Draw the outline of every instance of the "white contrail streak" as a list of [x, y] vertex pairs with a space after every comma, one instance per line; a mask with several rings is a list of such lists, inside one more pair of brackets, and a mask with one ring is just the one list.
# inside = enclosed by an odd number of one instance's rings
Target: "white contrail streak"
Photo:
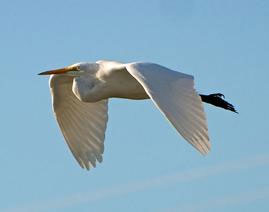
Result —
[[66, 208], [84, 203], [91, 202], [129, 194], [130, 193], [137, 192], [156, 187], [171, 184], [177, 183], [181, 183], [203, 179], [204, 178], [232, 172], [235, 173], [247, 169], [254, 168], [260, 166], [269, 165], [269, 154], [263, 155], [255, 156], [251, 158], [243, 159], [205, 167], [193, 169], [186, 171], [163, 176], [161, 176], [141, 181], [132, 182], [115, 186], [105, 189], [100, 189], [93, 192], [84, 192], [65, 197], [61, 199], [42, 201], [28, 204], [24, 206], [2, 210], [0, 211], [11, 212], [50, 211], [50, 209], [55, 209]]
[[191, 205], [181, 206], [174, 208], [160, 210], [156, 210], [156, 211], [161, 212], [173, 212], [184, 211], [193, 212], [214, 211], [218, 211], [219, 208], [224, 208], [228, 206], [245, 204], [243, 205], [249, 204], [258, 200], [267, 198], [268, 200], [269, 194], [269, 187], [265, 188], [261, 188], [253, 191], [248, 191], [243, 193], [233, 194], [208, 200], [204, 202], [193, 202]]

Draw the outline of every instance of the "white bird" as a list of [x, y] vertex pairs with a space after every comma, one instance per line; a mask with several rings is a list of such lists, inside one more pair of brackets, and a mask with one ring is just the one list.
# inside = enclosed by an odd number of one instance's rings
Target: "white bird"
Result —
[[236, 112], [233, 106], [222, 99], [223, 94], [199, 95], [194, 88], [194, 80], [193, 76], [171, 70], [158, 64], [141, 62], [129, 63], [126, 64], [112, 61], [98, 61], [95, 63], [77, 63], [63, 68], [40, 73], [39, 75], [52, 75], [49, 82], [52, 98], [53, 111], [63, 135], [70, 149], [78, 163], [83, 168], [89, 169], [96, 166], [96, 161], [102, 163], [102, 155], [104, 151], [104, 143], [105, 133], [108, 117], [108, 99], [113, 97], [131, 99], [151, 99], [155, 105], [180, 134], [184, 138], [201, 153], [204, 155], [208, 153], [210, 149], [210, 145], [208, 133], [208, 129], [202, 101]]

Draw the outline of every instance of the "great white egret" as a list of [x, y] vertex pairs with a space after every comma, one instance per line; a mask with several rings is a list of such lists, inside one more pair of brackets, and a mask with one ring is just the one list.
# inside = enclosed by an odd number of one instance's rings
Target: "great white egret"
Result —
[[53, 110], [62, 133], [71, 151], [79, 164], [83, 168], [89, 169], [96, 166], [96, 161], [102, 162], [102, 155], [104, 151], [104, 143], [105, 133], [108, 117], [108, 99], [113, 97], [131, 99], [151, 99], [155, 105], [168, 120], [185, 139], [201, 153], [205, 155], [210, 151], [210, 145], [207, 124], [202, 102], [206, 102], [222, 108], [236, 112], [233, 106], [222, 99], [223, 94], [199, 95], [194, 88], [194, 80], [193, 76], [171, 70], [158, 64], [141, 62], [129, 63], [125, 64], [113, 61], [98, 61], [95, 63], [86, 63], [88, 62], [77, 63], [64, 68], [43, 72], [38, 75], [51, 75], [49, 83], [52, 97]]

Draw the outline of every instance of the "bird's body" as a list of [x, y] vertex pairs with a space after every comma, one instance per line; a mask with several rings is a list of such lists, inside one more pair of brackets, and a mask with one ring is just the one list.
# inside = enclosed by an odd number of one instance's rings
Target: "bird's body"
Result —
[[170, 70], [157, 64], [140, 62], [127, 64], [111, 61], [98, 61], [95, 63], [78, 63], [65, 68], [41, 73], [41, 75], [51, 75], [50, 82], [54, 113], [67, 143], [74, 156], [80, 165], [85, 168], [95, 167], [97, 161], [101, 162], [104, 149], [104, 142], [106, 126], [108, 118], [107, 109], [108, 98], [145, 99], [151, 99], [154, 103], [182, 136], [199, 151], [203, 154], [208, 153], [210, 146], [207, 125], [202, 103], [202, 100], [220, 107], [231, 110], [235, 112], [233, 106], [223, 100], [220, 94], [210, 95], [198, 95], [194, 88], [193, 76]]
[[98, 96], [99, 100], [115, 97], [114, 98], [138, 99], [148, 99], [149, 97], [142, 86], [127, 70], [124, 64], [118, 62], [106, 61], [97, 61], [97, 71], [95, 75], [94, 86], [92, 89], [93, 91], [89, 93], [89, 103], [92, 95], [93, 101], [97, 101], [94, 98]]

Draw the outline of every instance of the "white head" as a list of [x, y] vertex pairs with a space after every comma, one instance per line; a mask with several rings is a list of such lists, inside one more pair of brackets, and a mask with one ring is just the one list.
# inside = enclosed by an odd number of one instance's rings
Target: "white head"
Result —
[[38, 75], [44, 75], [61, 74], [66, 76], [77, 77], [75, 76], [80, 76], [86, 73], [95, 73], [97, 72], [99, 68], [99, 64], [95, 63], [79, 62], [81, 63], [76, 63], [74, 64], [63, 68], [52, 70], [39, 73]]

